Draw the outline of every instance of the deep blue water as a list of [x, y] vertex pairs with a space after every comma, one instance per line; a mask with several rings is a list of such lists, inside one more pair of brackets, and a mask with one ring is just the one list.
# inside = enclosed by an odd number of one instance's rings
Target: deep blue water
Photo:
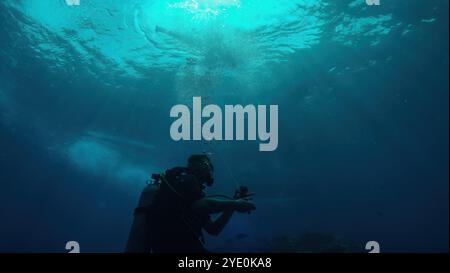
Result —
[[[178, 165], [183, 165], [190, 154], [211, 151], [216, 170], [216, 185], [208, 192], [231, 194], [238, 184], [246, 184], [255, 194], [256, 212], [249, 215], [236, 215], [220, 237], [207, 239], [207, 247], [214, 251], [275, 251], [273, 244], [283, 238], [294, 238], [308, 232], [331, 235], [354, 245], [354, 251], [364, 251], [366, 241], [379, 241], [383, 252], [448, 252], [449, 208], [449, 159], [448, 0], [383, 1], [380, 6], [367, 7], [363, 1], [263, 1], [189, 1], [135, 0], [81, 1], [81, 6], [67, 6], [64, 1], [4, 0], [0, 4], [0, 236], [0, 252], [65, 252], [66, 241], [79, 241], [82, 252], [122, 252], [139, 194], [150, 174]], [[279, 104], [279, 148], [273, 152], [259, 152], [257, 142], [174, 142], [169, 135], [171, 106], [180, 103], [189, 104], [195, 94], [214, 104]]]

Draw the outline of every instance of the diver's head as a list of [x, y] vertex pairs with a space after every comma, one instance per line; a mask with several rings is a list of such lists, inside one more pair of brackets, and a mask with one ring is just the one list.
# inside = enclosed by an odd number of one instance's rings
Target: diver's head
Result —
[[203, 185], [203, 183], [207, 185], [208, 186], [212, 186], [214, 182], [214, 176], [213, 178], [214, 168], [210, 159], [207, 155], [203, 154], [199, 155], [193, 155], [189, 157], [188, 162], [188, 168], [192, 174], [196, 176], [200, 181]]

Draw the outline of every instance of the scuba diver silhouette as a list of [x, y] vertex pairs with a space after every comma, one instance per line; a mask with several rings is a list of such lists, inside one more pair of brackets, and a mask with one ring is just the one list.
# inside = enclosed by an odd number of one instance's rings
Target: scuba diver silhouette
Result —
[[[158, 253], [201, 253], [208, 252], [204, 247], [203, 230], [214, 236], [218, 236], [231, 218], [234, 212], [249, 213], [255, 209], [255, 205], [250, 200], [251, 194], [246, 187], [240, 187], [235, 193], [233, 197], [228, 197], [223, 195], [205, 196], [204, 189], [213, 185], [214, 181], [214, 168], [209, 157], [203, 154], [189, 156], [187, 167], [176, 167], [168, 170], [163, 174], [152, 174], [153, 182], [144, 189], [141, 195], [138, 206], [134, 212], [134, 217], [125, 252], [132, 253], [143, 253], [147, 252]], [[219, 217], [213, 221], [211, 214], [221, 213]]]

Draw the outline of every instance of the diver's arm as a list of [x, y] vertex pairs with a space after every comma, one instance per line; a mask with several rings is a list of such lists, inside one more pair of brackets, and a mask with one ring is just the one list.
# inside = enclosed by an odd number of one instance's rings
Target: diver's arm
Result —
[[196, 201], [192, 205], [192, 210], [197, 213], [202, 214], [211, 214], [220, 213], [228, 211], [249, 212], [255, 209], [254, 204], [250, 202], [243, 199], [233, 200], [228, 200], [216, 198], [210, 198], [206, 197]]
[[210, 220], [205, 224], [204, 229], [211, 235], [216, 236], [220, 234], [224, 228], [231, 218], [234, 212], [233, 210], [229, 210], [224, 212], [214, 221]]

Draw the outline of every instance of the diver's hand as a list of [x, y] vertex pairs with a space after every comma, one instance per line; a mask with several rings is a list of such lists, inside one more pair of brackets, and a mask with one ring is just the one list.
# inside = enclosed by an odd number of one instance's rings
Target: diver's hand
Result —
[[249, 213], [254, 210], [256, 209], [255, 205], [251, 202], [247, 200], [243, 199], [237, 199], [239, 200], [235, 200], [234, 210], [238, 212], [245, 213]]

